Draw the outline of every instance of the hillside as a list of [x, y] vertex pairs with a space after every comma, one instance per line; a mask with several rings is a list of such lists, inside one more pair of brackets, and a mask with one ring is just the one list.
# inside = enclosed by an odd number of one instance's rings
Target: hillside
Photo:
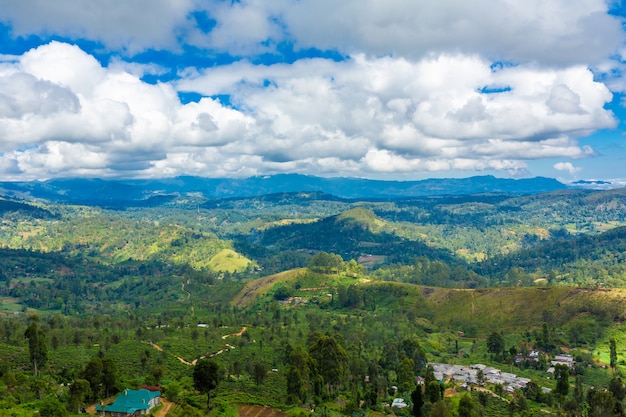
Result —
[[[342, 303], [338, 290], [350, 288], [357, 289], [359, 300], [343, 304], [350, 309], [368, 308], [365, 303], [376, 304], [376, 311], [397, 312], [402, 306], [409, 307], [417, 316], [430, 322], [433, 329], [452, 328], [476, 337], [485, 337], [494, 330], [510, 333], [522, 333], [528, 329], [537, 328], [545, 321], [555, 328], [577, 329], [581, 334], [566, 333], [566, 337], [578, 337], [580, 342], [587, 332], [595, 333], [597, 338], [606, 329], [626, 320], [626, 289], [601, 290], [565, 287], [504, 288], [464, 290], [419, 286], [397, 283], [355, 279], [348, 276], [337, 277], [315, 274], [303, 269], [299, 269], [257, 279], [248, 283], [233, 299], [232, 304], [239, 307], [257, 308], [272, 299], [278, 288], [288, 288], [289, 299], [298, 298], [297, 304]], [[581, 321], [585, 322], [584, 329], [574, 327]], [[337, 295], [337, 299], [328, 299], [328, 293]]]
[[[532, 413], [557, 414], [567, 403], [592, 407], [593, 389], [613, 389], [608, 399], [617, 405], [620, 372], [625, 371], [626, 274], [623, 267], [626, 244], [626, 191], [559, 190], [543, 194], [480, 194], [358, 200], [341, 198], [318, 192], [287, 192], [244, 198], [208, 199], [201, 195], [158, 194], [150, 198], [131, 187], [93, 181], [93, 190], [83, 190], [91, 204], [81, 205], [44, 201], [5, 200], [0, 231], [0, 410], [21, 417], [49, 404], [91, 405], [129, 386], [160, 385], [170, 402], [169, 416], [200, 416], [207, 399], [193, 388], [193, 365], [206, 358], [219, 364], [221, 382], [212, 394], [217, 414], [235, 415], [235, 405], [257, 404], [297, 414], [314, 406], [318, 417], [352, 414], [361, 409], [387, 414], [393, 397], [411, 398], [417, 376], [427, 378], [427, 362], [466, 366], [476, 364], [517, 374], [539, 387], [529, 391], [489, 384], [480, 387], [494, 399], [486, 402], [473, 390], [470, 400], [483, 415], [521, 415], [508, 407], [524, 395]], [[546, 377], [550, 362], [559, 354], [570, 354], [576, 364], [566, 382], [592, 395], [581, 399], [570, 393], [553, 394], [559, 385]], [[442, 405], [457, 413], [466, 390], [452, 379], [436, 387], [437, 398], [431, 397], [424, 410]], [[93, 206], [99, 186], [140, 199], [129, 205], [112, 199]], [[28, 335], [41, 335], [44, 365], [34, 372]], [[516, 360], [529, 352], [540, 352], [537, 361]], [[87, 387], [78, 398], [67, 384]], [[442, 386], [447, 400], [438, 401]]]
[[529, 248], [520, 250], [509, 254], [496, 256], [477, 265], [475, 271], [483, 275], [488, 275], [501, 282], [508, 281], [512, 283], [524, 281], [528, 283], [538, 279], [546, 279], [551, 284], [563, 283], [592, 286], [624, 286], [624, 279], [626, 275], [626, 227], [621, 226], [596, 235], [562, 236], [548, 242], [540, 242]]

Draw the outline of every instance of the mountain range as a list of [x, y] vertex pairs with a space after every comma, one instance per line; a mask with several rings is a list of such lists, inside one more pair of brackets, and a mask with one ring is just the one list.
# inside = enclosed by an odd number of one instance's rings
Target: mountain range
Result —
[[161, 179], [110, 180], [81, 178], [23, 182], [0, 182], [0, 196], [24, 199], [43, 199], [54, 202], [115, 206], [156, 205], [179, 196], [194, 195], [208, 199], [249, 197], [288, 192], [319, 192], [347, 199], [390, 199], [444, 195], [460, 195], [489, 193], [504, 194], [530, 194], [568, 189], [568, 186], [554, 179], [542, 177], [522, 179], [505, 179], [492, 176], [478, 176], [466, 178], [431, 179], [415, 181], [391, 181], [349, 178], [326, 178], [293, 174], [253, 177], [241, 179], [223, 178], [181, 177]]

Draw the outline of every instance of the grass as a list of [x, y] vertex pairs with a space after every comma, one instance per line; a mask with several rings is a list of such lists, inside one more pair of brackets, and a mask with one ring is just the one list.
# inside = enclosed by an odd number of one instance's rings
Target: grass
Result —
[[2, 297], [0, 300], [0, 314], [2, 313], [11, 314], [16, 313], [22, 311], [23, 307], [19, 302], [18, 298], [6, 297]]
[[209, 268], [212, 270], [220, 272], [240, 272], [245, 270], [252, 262], [247, 258], [230, 249], [223, 249], [211, 258], [208, 264]]
[[477, 290], [473, 291], [437, 288], [426, 289], [425, 294], [436, 318], [435, 323], [440, 327], [452, 326], [462, 330], [466, 326], [474, 327], [477, 333], [484, 335], [496, 330], [507, 333], [518, 332], [531, 328], [540, 327], [543, 321], [551, 321], [553, 326], [561, 326], [577, 317], [592, 316], [597, 322], [614, 320], [613, 314], [623, 314], [626, 300], [626, 291], [619, 289], [601, 291], [567, 287], [526, 287], [524, 288], [508, 288]]
[[271, 275], [254, 280], [250, 282], [235, 296], [231, 302], [232, 305], [239, 307], [248, 307], [254, 304], [258, 298], [267, 294], [275, 284], [292, 281], [305, 271], [304, 269], [295, 269]]

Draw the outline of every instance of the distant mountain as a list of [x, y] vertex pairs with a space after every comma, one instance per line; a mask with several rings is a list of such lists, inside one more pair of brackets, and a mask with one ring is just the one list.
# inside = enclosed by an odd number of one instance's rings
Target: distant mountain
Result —
[[348, 178], [325, 178], [293, 174], [287, 174], [240, 179], [181, 177], [162, 179], [135, 180], [73, 179], [58, 179], [46, 181], [18, 182], [0, 182], [0, 196], [16, 198], [34, 198], [60, 202], [75, 203], [115, 207], [160, 205], [178, 196], [196, 195], [209, 199], [214, 199], [248, 197], [289, 192], [319, 192], [347, 199], [391, 199], [430, 196], [479, 194], [484, 193], [531, 194], [567, 189], [566, 185], [554, 179], [540, 177], [525, 179], [504, 179], [491, 176], [480, 176], [458, 179], [430, 179], [418, 181], [389, 181]]

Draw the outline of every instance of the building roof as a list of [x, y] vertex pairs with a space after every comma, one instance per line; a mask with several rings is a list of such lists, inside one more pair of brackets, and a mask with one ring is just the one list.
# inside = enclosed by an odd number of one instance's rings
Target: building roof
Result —
[[405, 402], [403, 398], [394, 398], [392, 403], [392, 407], [399, 408], [401, 409], [406, 407], [408, 406]]
[[149, 410], [151, 406], [150, 402], [153, 398], [161, 396], [159, 391], [153, 392], [143, 388], [138, 390], [126, 389], [120, 394], [112, 404], [103, 407], [99, 404], [96, 408], [97, 411], [102, 411], [123, 413], [131, 414], [139, 410]]

